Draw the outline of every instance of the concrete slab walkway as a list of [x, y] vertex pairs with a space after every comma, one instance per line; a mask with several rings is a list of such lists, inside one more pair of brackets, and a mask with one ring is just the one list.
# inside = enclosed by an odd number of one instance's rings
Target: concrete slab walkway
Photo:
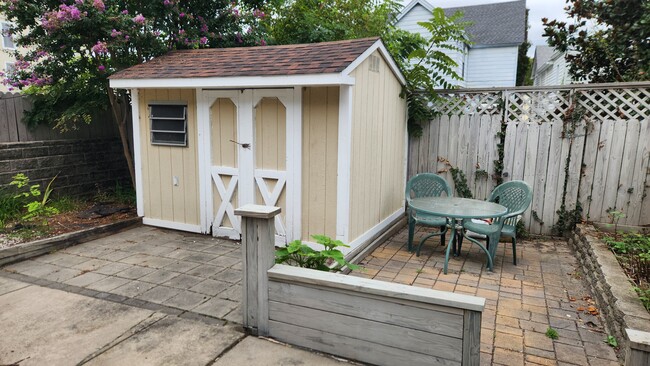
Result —
[[[494, 272], [487, 271], [485, 254], [477, 247], [464, 241], [461, 256], [450, 259], [448, 275], [442, 273], [445, 247], [440, 246], [439, 236], [429, 239], [422, 248], [421, 256], [417, 257], [406, 250], [407, 230], [403, 229], [376, 249], [361, 262], [366, 271], [354, 271], [351, 275], [435, 289], [479, 296], [487, 299], [482, 319], [481, 348], [481, 365], [599, 365], [619, 365], [616, 354], [604, 341], [607, 337], [600, 318], [589, 313], [586, 309], [592, 305], [591, 295], [578, 267], [575, 257], [565, 241], [557, 239], [520, 240], [517, 247], [517, 266], [512, 264], [512, 248], [510, 244], [500, 243], [494, 265]], [[415, 237], [415, 243], [434, 229], [418, 227]], [[554, 341], [544, 334], [550, 326], [557, 331], [560, 337]]]
[[239, 364], [262, 365], [338, 365], [344, 363], [330, 357], [246, 335], [240, 325], [241, 265], [239, 244], [214, 238], [146, 227], [141, 227], [0, 269], [0, 327], [4, 336], [0, 346], [0, 365], [228, 365]]

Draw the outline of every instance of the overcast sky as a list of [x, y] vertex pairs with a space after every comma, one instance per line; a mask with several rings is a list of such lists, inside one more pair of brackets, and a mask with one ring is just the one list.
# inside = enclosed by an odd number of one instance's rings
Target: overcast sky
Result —
[[[550, 19], [566, 19], [566, 14], [563, 9], [566, 5], [565, 0], [527, 0], [526, 5], [529, 10], [529, 23], [530, 27], [528, 36], [528, 40], [532, 45], [528, 53], [531, 58], [534, 53], [534, 49], [536, 45], [545, 45], [547, 41], [542, 37], [543, 29], [541, 18], [546, 17]], [[435, 6], [444, 7], [450, 7], [505, 2], [504, 0], [427, 0]], [[403, 0], [406, 5], [411, 0]]]

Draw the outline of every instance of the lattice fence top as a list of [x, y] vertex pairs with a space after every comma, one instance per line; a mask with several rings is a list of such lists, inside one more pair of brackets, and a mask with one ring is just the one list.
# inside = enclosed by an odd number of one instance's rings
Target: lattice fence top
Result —
[[604, 87], [600, 84], [597, 88], [586, 86], [563, 86], [556, 89], [543, 88], [537, 89], [527, 88], [519, 89], [442, 91], [438, 95], [442, 97], [435, 107], [442, 115], [499, 115], [505, 113], [505, 120], [515, 122], [534, 122], [539, 123], [556, 121], [565, 119], [571, 110], [579, 110], [585, 117], [589, 118], [594, 122], [608, 120], [639, 120], [650, 119], [650, 82], [646, 87], [637, 85], [626, 87], [622, 84], [609, 84]]

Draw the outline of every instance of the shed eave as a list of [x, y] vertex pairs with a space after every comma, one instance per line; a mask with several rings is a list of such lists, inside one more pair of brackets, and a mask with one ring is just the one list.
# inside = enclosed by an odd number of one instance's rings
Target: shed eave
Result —
[[293, 75], [263, 76], [210, 77], [198, 78], [125, 78], [110, 79], [109, 85], [113, 88], [124, 89], [143, 88], [258, 88], [279, 87], [314, 86], [355, 85], [354, 78], [342, 73], [336, 73], [334, 74], [315, 74]]
[[342, 75], [348, 75], [373, 53], [378, 50], [388, 64], [390, 69], [401, 84], [401, 85], [405, 86], [407, 82], [405, 77], [401, 71], [385, 46], [382, 40], [378, 39], [374, 44], [364, 51], [359, 57], [343, 70]]

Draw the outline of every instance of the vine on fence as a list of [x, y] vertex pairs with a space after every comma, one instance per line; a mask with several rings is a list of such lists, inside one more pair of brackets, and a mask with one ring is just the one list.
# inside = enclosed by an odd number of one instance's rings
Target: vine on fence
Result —
[[[571, 153], [574, 147], [573, 144], [577, 127], [580, 122], [585, 118], [586, 112], [585, 108], [578, 105], [578, 101], [575, 94], [565, 114], [563, 122], [562, 138], [569, 138], [569, 151], [565, 162], [564, 173], [564, 178], [562, 194], [562, 199], [560, 209], [556, 211], [558, 218], [556, 222], [551, 228], [551, 232], [556, 235], [562, 235], [566, 232], [574, 229], [576, 225], [582, 221], [582, 216], [583, 210], [580, 202], [576, 200], [576, 206], [572, 209], [568, 209], [566, 203], [567, 188], [570, 174], [569, 170], [571, 159]], [[585, 119], [586, 126], [585, 133], [588, 133], [589, 127], [589, 120]]]
[[500, 129], [496, 136], [500, 140], [497, 144], [497, 160], [493, 160], [494, 166], [494, 177], [497, 186], [503, 183], [504, 155], [504, 151], [505, 141], [507, 126], [506, 116], [503, 112], [505, 109], [505, 101], [503, 98], [499, 98], [498, 107], [501, 114], [501, 118]]
[[468, 185], [466, 176], [462, 170], [456, 167], [451, 167], [450, 171], [452, 175], [452, 178], [454, 182], [456, 190], [456, 194], [460, 197], [467, 198], [473, 198], [473, 195]]

